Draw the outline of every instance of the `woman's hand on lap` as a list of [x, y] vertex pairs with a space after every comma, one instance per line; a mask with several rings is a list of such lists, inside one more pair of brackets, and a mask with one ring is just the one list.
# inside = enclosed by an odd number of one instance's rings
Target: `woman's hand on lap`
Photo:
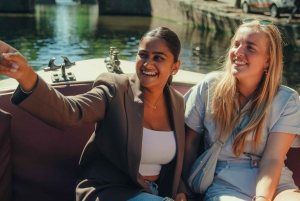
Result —
[[186, 194], [182, 193], [178, 193], [180, 194], [177, 194], [176, 199], [175, 201], [187, 201], [187, 199]]

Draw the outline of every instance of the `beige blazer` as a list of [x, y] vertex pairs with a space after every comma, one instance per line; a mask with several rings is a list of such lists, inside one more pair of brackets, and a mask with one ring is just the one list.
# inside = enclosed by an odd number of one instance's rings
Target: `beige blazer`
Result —
[[[79, 164], [79, 171], [78, 184], [76, 190], [76, 200], [106, 200], [113, 201], [126, 200], [136, 195], [142, 191], [151, 193], [151, 191], [143, 178], [138, 172], [141, 155], [143, 125], [144, 99], [139, 80], [136, 74], [126, 75], [127, 74], [120, 75], [109, 73], [104, 73], [97, 78], [91, 91], [81, 95], [65, 97], [53, 88], [47, 84], [40, 78], [33, 93], [23, 100], [20, 100], [20, 91], [18, 87], [12, 98], [12, 102], [16, 104], [21, 108], [50, 125], [61, 130], [75, 128], [88, 123], [97, 122], [95, 130], [84, 149]], [[175, 198], [179, 186], [182, 167], [185, 141], [184, 132], [184, 101], [182, 95], [167, 85], [163, 91], [169, 103], [168, 108], [177, 144], [177, 154], [173, 161], [163, 167], [160, 174], [159, 184], [160, 196], [166, 196]]]

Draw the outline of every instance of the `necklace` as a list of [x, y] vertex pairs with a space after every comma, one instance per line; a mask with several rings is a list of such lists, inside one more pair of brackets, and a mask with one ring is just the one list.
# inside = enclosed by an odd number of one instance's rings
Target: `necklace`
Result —
[[155, 105], [156, 106], [151, 105], [148, 101], [145, 100], [147, 99], [144, 99], [145, 102], [154, 109], [156, 109], [157, 105], [160, 100], [161, 97], [163, 93], [161, 93], [161, 94]]

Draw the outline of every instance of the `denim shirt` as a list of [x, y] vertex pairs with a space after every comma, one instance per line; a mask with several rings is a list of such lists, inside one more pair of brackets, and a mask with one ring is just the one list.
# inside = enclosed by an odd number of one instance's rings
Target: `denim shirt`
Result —
[[[297, 135], [293, 143], [292, 147], [300, 147], [300, 102], [298, 93], [289, 87], [281, 86], [268, 109], [266, 115], [266, 119], [263, 128], [261, 142], [256, 153], [252, 148], [251, 143], [253, 134], [250, 133], [247, 137], [245, 151], [238, 159], [249, 159], [249, 153], [253, 157], [257, 159], [261, 157], [264, 151], [269, 134], [273, 132], [283, 132]], [[211, 86], [220, 74], [215, 72], [206, 75], [198, 84], [193, 87], [186, 93], [185, 98], [186, 103], [185, 120], [186, 125], [197, 132], [204, 135], [205, 149], [209, 148], [219, 137], [219, 133], [215, 135], [216, 127], [212, 117], [211, 108], [213, 89]], [[218, 160], [235, 160], [236, 156], [234, 155], [232, 147], [234, 140], [234, 136], [230, 136], [223, 147]], [[249, 103], [243, 108], [246, 109]]]

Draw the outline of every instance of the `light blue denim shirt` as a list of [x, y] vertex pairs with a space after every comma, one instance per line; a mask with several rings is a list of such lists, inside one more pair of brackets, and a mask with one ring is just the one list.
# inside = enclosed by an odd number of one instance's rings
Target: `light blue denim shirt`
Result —
[[[282, 85], [279, 90], [267, 111], [266, 120], [263, 128], [263, 132], [261, 142], [262, 142], [255, 154], [251, 147], [252, 134], [248, 135], [245, 149], [245, 153], [240, 156], [239, 159], [249, 159], [248, 153], [255, 157], [260, 158], [264, 151], [269, 134], [273, 132], [282, 132], [296, 134], [297, 136], [293, 143], [292, 147], [300, 147], [300, 102], [298, 93], [292, 89]], [[187, 92], [185, 96], [186, 105], [185, 118], [185, 123], [192, 129], [201, 134], [203, 134], [205, 143], [205, 150], [209, 147], [217, 140], [219, 133], [215, 135], [216, 130], [214, 120], [213, 122], [211, 111], [211, 105], [213, 90], [211, 85], [221, 73], [214, 72], [208, 74], [196, 85]], [[236, 158], [232, 149], [232, 145], [234, 141], [234, 137], [230, 136], [225, 145], [223, 146], [218, 160], [235, 160]]]

